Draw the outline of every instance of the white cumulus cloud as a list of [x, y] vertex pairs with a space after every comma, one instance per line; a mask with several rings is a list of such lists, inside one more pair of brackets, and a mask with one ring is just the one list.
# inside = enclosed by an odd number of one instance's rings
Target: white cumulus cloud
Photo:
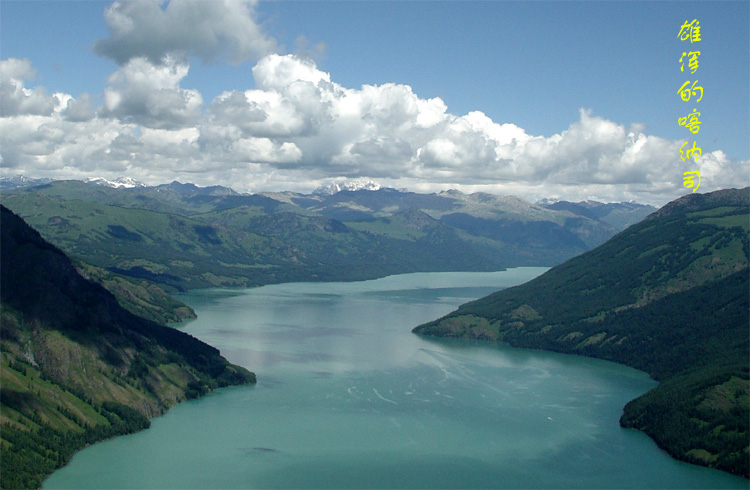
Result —
[[117, 0], [105, 12], [106, 23], [111, 32], [111, 37], [95, 42], [94, 52], [114, 59], [119, 65], [125, 65], [133, 58], [146, 58], [154, 64], [160, 63], [165, 56], [198, 56], [208, 61], [220, 60], [226, 57], [235, 64], [276, 51], [277, 46], [274, 39], [264, 33], [255, 20], [255, 0], [171, 0], [162, 8], [163, 1], [156, 0]]
[[407, 85], [392, 83], [349, 88], [337, 83], [309, 59], [288, 55], [268, 54], [253, 67], [254, 88], [228, 90], [206, 104], [198, 90], [180, 87], [189, 69], [188, 60], [168, 55], [157, 63], [145, 56], [131, 57], [110, 76], [98, 108], [91, 96], [48, 95], [42, 87], [28, 88], [23, 84], [34, 77], [34, 69], [27, 60], [6, 60], [0, 63], [0, 85], [3, 91], [3, 112], [0, 118], [0, 154], [4, 171], [31, 175], [75, 178], [96, 175], [112, 178], [125, 175], [153, 184], [179, 179], [203, 185], [226, 184], [241, 191], [284, 190], [306, 191], [338, 177], [376, 178], [384, 185], [427, 191], [455, 188], [519, 195], [531, 199], [556, 195], [569, 199], [636, 200], [660, 204], [687, 192], [682, 186], [682, 172], [696, 168], [702, 175], [701, 192], [725, 187], [749, 185], [750, 161], [732, 161], [721, 151], [706, 152], [696, 164], [679, 160], [680, 142], [647, 134], [640, 123], [626, 126], [582, 109], [577, 120], [564, 130], [549, 137], [531, 135], [511, 122], [498, 123], [479, 111], [455, 116], [440, 98], [422, 99]]
[[109, 77], [110, 86], [104, 90], [104, 103], [100, 115], [117, 117], [150, 127], [180, 127], [195, 123], [201, 112], [203, 101], [201, 94], [195, 90], [179, 88], [180, 81], [188, 74], [189, 66], [186, 62], [180, 62], [170, 57], [166, 57], [161, 64], [155, 65], [145, 58], [134, 58]]
[[25, 82], [34, 80], [37, 71], [32, 66], [31, 61], [27, 59], [10, 59], [0, 61], [0, 117], [28, 114], [39, 115], [48, 115], [58, 107], [61, 101], [58, 97], [48, 95], [43, 88], [30, 89], [25, 87]]

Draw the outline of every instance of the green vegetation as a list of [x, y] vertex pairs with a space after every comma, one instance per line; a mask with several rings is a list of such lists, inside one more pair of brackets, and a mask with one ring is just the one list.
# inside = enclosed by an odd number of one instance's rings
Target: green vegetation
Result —
[[689, 462], [717, 468], [748, 478], [748, 438], [750, 418], [747, 365], [727, 365], [697, 369], [667, 379], [656, 388], [627, 404], [621, 419], [621, 426], [642, 430], [650, 435], [658, 445], [674, 456]]
[[464, 305], [446, 317], [415, 328], [416, 333], [448, 337], [466, 337], [507, 342], [514, 346], [543, 349], [608, 359], [646, 371], [661, 383], [657, 387], [626, 405], [620, 424], [644, 431], [674, 457], [750, 477], [749, 387], [750, 355], [750, 322], [749, 285], [750, 241], [748, 235], [750, 188], [682, 197], [597, 248], [556, 267], [532, 281]]
[[465, 244], [452, 229], [434, 220], [431, 231], [416, 239], [399, 239], [355, 230], [338, 221], [320, 216], [283, 212], [267, 215], [252, 209], [246, 210], [234, 208], [186, 217], [141, 209], [116, 207], [85, 201], [65, 201], [35, 193], [7, 196], [5, 203], [42, 233], [44, 237], [76, 258], [116, 274], [157, 283], [169, 290], [219, 286], [233, 287], [308, 280], [360, 280], [402, 272], [475, 269], [482, 270], [502, 269], [501, 259], [489, 260], [465, 248]]
[[580, 216], [593, 218], [608, 224], [621, 231], [632, 225], [637, 223], [656, 210], [651, 206], [643, 205], [631, 202], [625, 203], [611, 203], [607, 204], [598, 202], [590, 201], [574, 203], [567, 201], [560, 201], [544, 205], [547, 209], [562, 210], [566, 210]]
[[[154, 283], [169, 291], [208, 287], [237, 287], [296, 281], [364, 280], [397, 273], [465, 270], [488, 271], [523, 265], [554, 265], [605, 241], [617, 231], [599, 219], [567, 210], [544, 209], [516, 198], [477, 193], [468, 196], [455, 190], [438, 194], [419, 194], [386, 189], [375, 191], [341, 192], [328, 196], [287, 193], [263, 195], [239, 195], [224, 187], [204, 188], [178, 183], [146, 188], [116, 189], [74, 181], [58, 181], [42, 185], [2, 192], [3, 202], [50, 241], [76, 260], [117, 275], [117, 279], [91, 273], [125, 302], [127, 309], [160, 321], [164, 302], [138, 293], [135, 301], [131, 297], [139, 288], [124, 285], [123, 277]], [[144, 308], [143, 301], [158, 306]]]
[[0, 481], [1, 488], [36, 488], [47, 474], [66, 463], [73, 452], [87, 444], [147, 427], [149, 417], [160, 414], [175, 403], [202, 395], [218, 387], [256, 382], [254, 374], [225, 360], [216, 349], [182, 332], [139, 317], [122, 308], [107, 289], [80, 276], [72, 263], [61, 251], [44, 240], [18, 217], [2, 205], [0, 293], [0, 455], [2, 462]]
[[[547, 209], [513, 198], [450, 191], [438, 194], [419, 194], [392, 190], [343, 192], [330, 196], [293, 194], [241, 195], [222, 187], [203, 188], [177, 183], [147, 188], [115, 189], [74, 181], [61, 181], [2, 193], [3, 203], [40, 232], [33, 231], [17, 216], [2, 206], [2, 256], [0, 366], [1, 487], [6, 488], [33, 488], [84, 445], [149, 426], [148, 419], [182, 400], [198, 397], [218, 387], [255, 382], [255, 375], [226, 361], [217, 350], [164, 324], [193, 316], [194, 312], [164, 292], [212, 286], [249, 286], [290, 281], [367, 279], [405, 272], [465, 270], [490, 271], [518, 265], [552, 265], [597, 245], [614, 234], [615, 229], [589, 212]], [[502, 332], [497, 324], [477, 315], [473, 336], [498, 338]], [[731, 235], [716, 242], [731, 256], [738, 247]], [[532, 308], [515, 308], [519, 320], [535, 320], [539, 314]], [[691, 452], [694, 458], [712, 458], [711, 447]], [[613, 206], [623, 219], [633, 219], [629, 209]], [[723, 220], [726, 214], [695, 217], [699, 220]], [[707, 224], [734, 226], [734, 221]], [[75, 268], [65, 254], [75, 258]]]
[[[116, 207], [87, 201], [66, 201], [34, 193], [25, 193], [17, 196], [9, 196], [3, 201], [50, 241], [75, 258], [115, 273], [158, 283], [171, 290], [197, 287], [250, 285], [257, 284], [259, 279], [247, 276], [247, 270], [219, 265], [238, 262], [249, 263], [291, 260], [293, 253], [282, 243], [271, 243], [268, 239], [249, 233], [231, 235], [228, 231], [216, 229], [203, 222], [179, 216], [141, 209]], [[227, 279], [216, 282], [215, 277]]]
[[[3, 361], [0, 419], [2, 423], [0, 482], [3, 488], [39, 488], [45, 476], [66, 464], [76, 451], [87, 445], [119, 435], [131, 433], [151, 426], [149, 419], [140, 412], [126, 405], [111, 401], [99, 403], [83, 400], [74, 394], [29, 365], [13, 362], [7, 365]], [[23, 383], [20, 390], [9, 388], [10, 378], [20, 378]]]
[[79, 273], [85, 278], [102, 285], [115, 296], [120, 304], [131, 313], [160, 324], [176, 323], [196, 317], [195, 312], [188, 306], [169, 295], [160, 287], [152, 282], [146, 280], [127, 277], [81, 262], [77, 262], [76, 267]]

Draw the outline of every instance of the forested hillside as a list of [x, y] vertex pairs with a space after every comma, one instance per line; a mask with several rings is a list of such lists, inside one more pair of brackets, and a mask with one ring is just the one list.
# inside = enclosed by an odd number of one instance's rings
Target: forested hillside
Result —
[[363, 280], [399, 273], [434, 271], [491, 271], [518, 266], [552, 266], [598, 245], [616, 233], [616, 228], [594, 216], [563, 210], [546, 209], [511, 196], [496, 196], [482, 193], [466, 194], [453, 190], [430, 195], [390, 189], [343, 191], [331, 195], [286, 193], [241, 195], [226, 187], [201, 187], [176, 182], [152, 187], [142, 186], [116, 188], [78, 181], [57, 181], [2, 191], [3, 202], [50, 241], [75, 259], [120, 276], [155, 282], [170, 291], [213, 286], [232, 287], [298, 281]]
[[200, 396], [218, 387], [256, 382], [254, 374], [225, 360], [216, 349], [180, 331], [140, 318], [122, 308], [113, 296], [101, 286], [83, 278], [65, 254], [45, 240], [17, 216], [2, 206], [0, 221], [1, 240], [0, 301], [1, 326], [0, 347], [0, 411], [2, 464], [0, 484], [3, 488], [37, 488], [45, 476], [66, 463], [74, 451], [89, 443], [148, 427], [150, 417], [159, 414], [179, 401]]
[[661, 382], [657, 388], [626, 405], [621, 425], [643, 430], [675, 457], [749, 477], [750, 440], [749, 417], [750, 316], [749, 312], [750, 188], [719, 191], [704, 195], [688, 195], [670, 204], [595, 249], [563, 263], [530, 282], [466, 304], [445, 317], [415, 328], [416, 333], [448, 337], [465, 337], [502, 341], [517, 346], [592, 356], [620, 362], [647, 372]]
[[397, 273], [444, 270], [503, 270], [505, 259], [499, 256], [490, 260], [472, 249], [453, 229], [437, 221], [422, 232], [409, 236], [372, 233], [323, 216], [302, 212], [279, 211], [268, 214], [260, 207], [244, 205], [188, 216], [131, 207], [122, 207], [81, 200], [66, 200], [34, 192], [6, 196], [4, 203], [42, 233], [44, 237], [77, 259], [114, 273], [157, 283], [171, 291], [207, 287], [242, 287], [274, 283], [300, 281], [363, 280]]

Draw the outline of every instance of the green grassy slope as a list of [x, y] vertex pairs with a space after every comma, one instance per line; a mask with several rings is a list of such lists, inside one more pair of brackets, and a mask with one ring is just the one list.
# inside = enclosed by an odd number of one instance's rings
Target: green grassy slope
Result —
[[216, 349], [178, 330], [160, 325], [134, 315], [121, 307], [112, 295], [101, 286], [83, 278], [65, 255], [3, 206], [1, 219], [0, 270], [0, 448], [2, 459], [0, 485], [4, 488], [31, 488], [39, 486], [43, 477], [66, 462], [74, 451], [89, 443], [147, 427], [148, 417], [160, 414], [175, 403], [204, 394], [218, 387], [256, 382], [254, 374], [227, 362]]
[[79, 273], [86, 278], [101, 285], [115, 296], [118, 302], [131, 313], [160, 324], [178, 323], [184, 320], [196, 318], [195, 312], [190, 307], [171, 296], [155, 283], [142, 279], [133, 278], [113, 273], [104, 269], [78, 261], [75, 265]]
[[[487, 257], [477, 254], [453, 229], [425, 215], [409, 226], [425, 229], [416, 236], [395, 236], [354, 229], [339, 221], [323, 217], [280, 211], [269, 215], [259, 206], [232, 207], [186, 217], [142, 209], [111, 206], [83, 200], [65, 200], [35, 192], [4, 195], [4, 203], [41, 232], [44, 237], [71, 255], [95, 266], [123, 275], [153, 281], [172, 289], [182, 289], [218, 286], [249, 286], [272, 283], [311, 280], [360, 280], [407, 272], [449, 270], [501, 270], [506, 260], [503, 256]], [[403, 221], [405, 217], [399, 215], [393, 219]], [[405, 214], [421, 212], [409, 209]]]
[[750, 188], [682, 197], [593, 250], [556, 267], [532, 281], [464, 305], [447, 316], [414, 329], [424, 335], [476, 338], [503, 341], [515, 346], [544, 349], [608, 359], [642, 369], [663, 383], [627, 406], [621, 422], [623, 426], [641, 429], [677, 458], [749, 476], [748, 385], [750, 318], [748, 311], [750, 246]]
[[54, 198], [35, 193], [23, 193], [4, 197], [4, 204], [21, 216], [47, 239], [71, 255], [93, 265], [133, 277], [151, 280], [174, 289], [220, 286], [234, 286], [253, 285], [272, 281], [274, 273], [266, 268], [280, 268], [284, 264], [295, 265], [295, 252], [281, 242], [249, 232], [226, 228], [182, 216], [135, 208], [126, 208], [85, 201]]
[[280, 203], [261, 196], [240, 196], [230, 189], [221, 187], [210, 187], [202, 188], [189, 184], [172, 183], [154, 187], [114, 188], [72, 180], [54, 182], [10, 191], [10, 193], [32, 193], [64, 200], [78, 200], [120, 207], [144, 209], [171, 214], [189, 215], [208, 212], [229, 206], [242, 205], [256, 205], [266, 209], [280, 206]]
[[[3, 202], [32, 224], [43, 236], [80, 260], [128, 276], [154, 281], [173, 289], [219, 286], [248, 286], [286, 281], [368, 279], [395, 273], [458, 270], [499, 270], [509, 266], [554, 265], [599, 244], [616, 233], [613, 227], [592, 217], [538, 207], [517, 198], [478, 193], [466, 195], [455, 190], [434, 195], [389, 190], [342, 192], [329, 196], [282, 193], [263, 195], [240, 195], [227, 188], [204, 188], [175, 182], [155, 187], [112, 188], [75, 181], [57, 181], [42, 185], [2, 192]], [[415, 211], [425, 215], [414, 221]]]
[[349, 223], [365, 226], [375, 218], [379, 221], [378, 229], [382, 230], [390, 217], [411, 209], [418, 209], [456, 230], [467, 243], [468, 248], [486, 251], [485, 257], [490, 258], [494, 255], [502, 255], [509, 265], [553, 265], [602, 243], [617, 232], [612, 226], [594, 217], [586, 216], [564, 210], [546, 209], [511, 196], [499, 196], [483, 193], [467, 194], [454, 190], [433, 194], [421, 194], [397, 191], [393, 189], [381, 189], [377, 191], [344, 191], [332, 195], [286, 196], [290, 201], [301, 207]]

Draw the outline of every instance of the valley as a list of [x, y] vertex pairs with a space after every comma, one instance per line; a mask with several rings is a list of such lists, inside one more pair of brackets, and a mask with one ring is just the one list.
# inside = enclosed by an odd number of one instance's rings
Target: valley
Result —
[[624, 404], [657, 385], [645, 372], [602, 360], [461, 339], [440, 339], [411, 334], [410, 327], [449, 312], [466, 301], [527, 281], [547, 270], [528, 266], [497, 272], [456, 272], [403, 274], [369, 281], [287, 283], [254, 288], [193, 290], [177, 296], [196, 310], [199, 318], [184, 325], [183, 330], [219, 348], [229, 360], [258, 372], [258, 385], [227, 389], [178, 406], [153, 421], [151, 429], [86, 448], [44, 484], [44, 489], [125, 488], [393, 488], [747, 488], [747, 480], [727, 473], [686, 464], [670, 457], [643, 434], [617, 425]]
[[96, 181], [58, 181], [3, 190], [2, 202], [41, 232], [44, 237], [75, 258], [117, 274], [152, 281], [171, 291], [210, 287], [243, 287], [294, 281], [358, 280], [419, 271], [488, 271], [527, 265], [551, 266], [604, 242], [619, 230], [603, 219], [614, 212], [627, 216], [621, 223], [638, 221], [655, 208], [639, 205], [598, 205], [602, 215], [534, 205], [517, 198], [449, 191], [431, 195], [378, 187], [305, 195], [285, 192], [241, 195], [226, 187], [201, 187], [176, 182], [152, 187], [111, 183], [105, 186]]
[[[435, 194], [420, 194], [373, 185], [323, 189], [308, 196], [289, 192], [242, 195], [223, 187], [202, 187], [177, 183], [150, 187], [123, 182], [50, 181], [2, 190], [2, 202], [35, 228], [53, 245], [73, 258], [67, 273], [101, 285], [116, 298], [114, 315], [136, 315], [139, 335], [157, 335], [168, 349], [199, 348], [165, 332], [178, 331], [162, 325], [196, 318], [194, 310], [172, 294], [207, 288], [242, 288], [281, 283], [359, 281], [400, 274], [440, 271], [501, 271], [522, 266], [553, 267], [545, 274], [527, 283], [460, 306], [455, 312], [413, 329], [419, 335], [501, 341], [517, 347], [536, 348], [612, 360], [645, 371], [662, 384], [627, 404], [620, 424], [644, 431], [675, 458], [746, 476], [747, 428], [740, 420], [748, 410], [747, 332], [748, 210], [748, 189], [685, 197], [660, 209], [629, 203], [542, 201], [534, 205], [517, 198], [447, 191]], [[256, 382], [253, 374], [220, 358], [206, 364], [189, 354], [141, 353], [132, 340], [108, 340], [103, 344], [84, 340], [95, 328], [112, 328], [111, 313], [92, 313], [89, 330], [69, 336], [65, 320], [28, 320], [34, 301], [15, 306], [5, 285], [18, 282], [4, 277], [3, 318], [3, 422], [21, 424], [4, 439], [10, 444], [47, 445], [23, 438], [29, 427], [56, 434], [46, 453], [56, 456], [42, 465], [42, 474], [66, 462], [74, 450], [91, 441], [148, 427], [148, 419], [179, 401], [200, 396], [220, 386]], [[97, 373], [85, 383], [77, 366]], [[237, 358], [238, 365], [252, 366], [252, 358]], [[28, 418], [32, 408], [44, 414], [41, 419]], [[61, 360], [73, 355], [73, 368]], [[220, 353], [207, 346], [212, 357]]]

